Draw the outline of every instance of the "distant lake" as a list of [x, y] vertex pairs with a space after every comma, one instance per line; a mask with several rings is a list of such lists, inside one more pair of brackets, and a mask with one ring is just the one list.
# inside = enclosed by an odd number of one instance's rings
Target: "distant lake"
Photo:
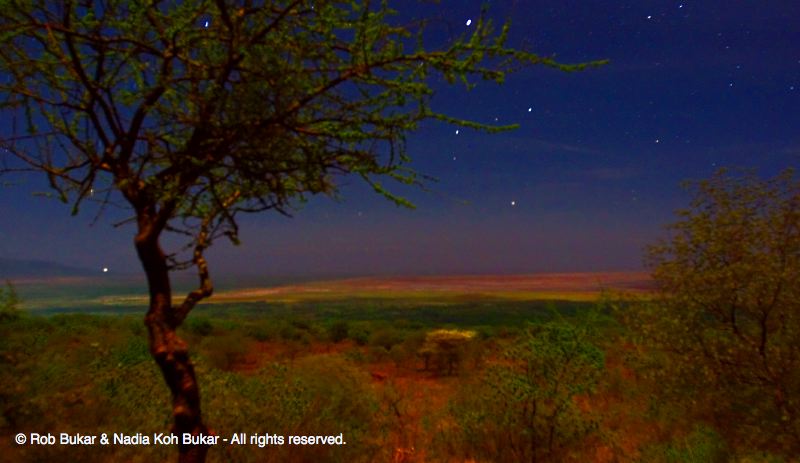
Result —
[[[147, 286], [144, 276], [125, 276], [103, 275], [95, 276], [30, 278], [26, 277], [9, 280], [14, 284], [15, 289], [22, 300], [24, 309], [42, 313], [50, 313], [83, 311], [100, 312], [111, 311], [118, 312], [132, 311], [141, 312], [141, 307], [129, 305], [123, 307], [106, 305], [103, 300], [110, 297], [123, 298], [127, 296], [139, 298], [147, 294]], [[226, 277], [222, 276], [214, 281], [215, 291], [226, 291], [254, 287], [269, 287], [313, 281], [314, 277], [260, 277], [254, 276]], [[173, 275], [173, 289], [176, 296], [194, 289], [197, 283], [197, 276], [185, 272]]]

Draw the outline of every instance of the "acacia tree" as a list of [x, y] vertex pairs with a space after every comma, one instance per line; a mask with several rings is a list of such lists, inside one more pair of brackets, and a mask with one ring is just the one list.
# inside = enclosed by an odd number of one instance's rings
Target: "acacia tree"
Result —
[[649, 260], [658, 291], [655, 300], [629, 311], [628, 316], [653, 352], [664, 355], [665, 364], [660, 367], [660, 383], [679, 396], [687, 395], [696, 400], [708, 391], [719, 421], [737, 434], [737, 440], [795, 455], [800, 451], [800, 288], [800, 183], [791, 169], [773, 178], [763, 179], [750, 172], [733, 172], [722, 170], [709, 179], [692, 184], [694, 196], [689, 208], [679, 212], [679, 220], [670, 227], [670, 237], [649, 248]]
[[[507, 73], [526, 65], [545, 65], [571, 72], [599, 62], [568, 66], [506, 45], [507, 26], [495, 30], [489, 20], [475, 20], [468, 34], [432, 50], [426, 44], [423, 24], [399, 25], [387, 3], [286, 0], [259, 4], [220, 0], [129, 2], [113, 0], [66, 2], [11, 0], [0, 3], [0, 89], [3, 117], [14, 122], [2, 139], [6, 171], [25, 169], [45, 174], [55, 192], [77, 212], [84, 201], [99, 200], [102, 208], [118, 200], [131, 208], [135, 247], [147, 278], [150, 300], [146, 320], [151, 351], [172, 394], [175, 433], [208, 433], [200, 413], [200, 395], [186, 344], [175, 332], [195, 305], [213, 292], [204, 252], [220, 236], [237, 243], [239, 214], [269, 210], [287, 214], [293, 204], [315, 194], [335, 195], [340, 175], [355, 175], [398, 204], [409, 204], [383, 187], [381, 177], [415, 185], [420, 179], [409, 167], [403, 137], [428, 118], [488, 131], [507, 130], [455, 119], [431, 109], [432, 78], [471, 85], [480, 80], [502, 82]], [[174, 304], [169, 272], [194, 266], [200, 285]], [[186, 248], [167, 253], [159, 243], [167, 232], [186, 236]], [[180, 461], [202, 461], [206, 446], [180, 445]]]

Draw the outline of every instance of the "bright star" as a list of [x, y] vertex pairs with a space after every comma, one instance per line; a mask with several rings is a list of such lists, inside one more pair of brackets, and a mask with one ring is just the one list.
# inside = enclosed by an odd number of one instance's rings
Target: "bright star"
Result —
[[102, 271], [105, 273], [107, 273], [108, 272], [108, 268], [107, 267], [103, 267]]
[[515, 206], [516, 205], [516, 201], [512, 200], [511, 202], [511, 206]]
[[529, 107], [528, 110], [528, 112], [532, 112], [532, 107]]
[[470, 20], [469, 18], [466, 22], [466, 26], [470, 26], [472, 22], [471, 18]]
[[458, 135], [459, 134], [459, 130], [457, 129], [456, 128], [455, 134]]

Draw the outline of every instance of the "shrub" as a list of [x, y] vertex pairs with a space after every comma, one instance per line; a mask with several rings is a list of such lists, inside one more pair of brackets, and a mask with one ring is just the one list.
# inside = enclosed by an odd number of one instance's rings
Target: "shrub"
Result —
[[364, 346], [368, 343], [370, 336], [370, 332], [365, 327], [361, 326], [355, 326], [349, 330], [349, 334], [351, 339], [359, 346]]
[[387, 352], [391, 350], [393, 346], [397, 345], [403, 341], [403, 334], [397, 330], [390, 328], [383, 328], [373, 332], [369, 339], [369, 345], [382, 348]]
[[250, 446], [216, 446], [211, 450], [210, 459], [216, 457], [223, 461], [256, 462], [367, 462], [388, 460], [382, 445], [386, 427], [382, 425], [378, 401], [367, 377], [349, 362], [336, 355], [302, 358], [292, 365], [272, 365], [248, 377], [216, 370], [202, 376], [204, 407], [210, 420], [220, 429], [284, 435], [337, 435], [342, 433], [347, 444], [342, 446], [319, 445], [315, 446], [270, 446], [255, 450]]
[[308, 325], [303, 322], [289, 321], [291, 322], [283, 321], [280, 325], [279, 332], [280, 338], [285, 341], [298, 341], [309, 337]]
[[642, 461], [657, 463], [721, 463], [731, 461], [731, 456], [728, 451], [727, 444], [718, 433], [711, 428], [704, 426], [697, 426], [689, 435], [665, 444], [660, 444], [648, 447], [642, 453]]
[[247, 334], [258, 342], [265, 342], [273, 339], [278, 335], [276, 328], [271, 323], [262, 321], [251, 323], [247, 328]]
[[184, 324], [187, 331], [192, 334], [200, 337], [204, 337], [210, 335], [213, 331], [213, 326], [210, 320], [205, 317], [193, 316], [187, 318]]
[[575, 326], [559, 320], [539, 327], [530, 327], [519, 340], [505, 351], [505, 359], [487, 370], [480, 380], [462, 388], [449, 407], [455, 424], [443, 430], [440, 445], [444, 446], [445, 452], [463, 458], [498, 461], [563, 461], [571, 447], [596, 427], [595, 418], [578, 408], [577, 399], [592, 392], [604, 368], [604, 353], [587, 340], [586, 326]]
[[338, 343], [348, 338], [349, 326], [347, 322], [342, 320], [332, 323], [328, 328], [328, 335], [331, 342]]

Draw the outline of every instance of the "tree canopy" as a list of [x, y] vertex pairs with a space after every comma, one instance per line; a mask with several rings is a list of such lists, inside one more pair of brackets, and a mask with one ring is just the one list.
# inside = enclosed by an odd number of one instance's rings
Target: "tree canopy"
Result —
[[[649, 257], [658, 291], [656, 300], [630, 314], [653, 347], [666, 355], [665, 385], [677, 386], [676, 393], [684, 394], [688, 385], [692, 400], [701, 400], [703, 390], [715, 391], [715, 407], [720, 419], [739, 424], [739, 439], [793, 454], [800, 449], [800, 404], [796, 393], [800, 388], [800, 196], [800, 184], [791, 169], [773, 178], [763, 180], [753, 173], [721, 170], [710, 179], [691, 184], [694, 197], [689, 208], [679, 212], [679, 220], [670, 227], [670, 237], [650, 248]], [[746, 431], [748, 425], [758, 426], [761, 432]]]
[[[471, 85], [475, 79], [503, 82], [506, 72], [525, 64], [543, 64], [570, 71], [586, 65], [564, 66], [554, 60], [505, 46], [508, 26], [496, 30], [489, 20], [477, 20], [469, 33], [442, 50], [426, 51], [423, 27], [394, 24], [391, 8], [366, 2], [277, 2], [261, 7], [219, 1], [142, 3], [138, 2], [8, 2], [2, 6], [2, 66], [10, 78], [0, 83], [5, 113], [15, 115], [17, 133], [3, 136], [4, 146], [33, 169], [44, 171], [63, 200], [72, 202], [76, 210], [83, 201], [116, 190], [156, 229], [167, 228], [191, 235], [193, 242], [208, 242], [223, 234], [236, 241], [236, 214], [271, 209], [286, 213], [292, 202], [317, 193], [335, 194], [337, 174], [355, 174], [398, 203], [408, 204], [388, 191], [378, 179], [383, 175], [409, 184], [418, 180], [409, 166], [403, 138], [423, 120], [432, 118], [492, 131], [511, 127], [490, 127], [448, 117], [430, 108], [432, 75]], [[34, 139], [37, 145], [22, 143], [21, 139]]]

